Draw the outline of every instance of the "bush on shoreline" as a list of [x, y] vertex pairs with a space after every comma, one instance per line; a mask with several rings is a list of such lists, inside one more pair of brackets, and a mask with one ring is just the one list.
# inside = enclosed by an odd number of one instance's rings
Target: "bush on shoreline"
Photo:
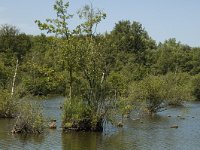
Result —
[[184, 101], [188, 101], [193, 99], [192, 93], [191, 78], [187, 73], [167, 73], [169, 74], [158, 76], [153, 76], [151, 75], [138, 82], [134, 82], [130, 87], [130, 91], [129, 100], [133, 102], [133, 103], [137, 102], [142, 103], [145, 110], [150, 114], [152, 114], [158, 112], [163, 106], [170, 105], [179, 106], [177, 105], [182, 105]]
[[17, 115], [18, 107], [18, 103], [16, 99], [17, 99], [14, 94], [12, 97], [11, 94], [6, 90], [0, 90], [0, 118], [13, 118]]
[[192, 81], [193, 90], [192, 94], [194, 95], [195, 99], [195, 100], [199, 101], [200, 99], [200, 74], [196, 74], [198, 75], [195, 75]]
[[192, 87], [193, 89], [191, 82], [192, 84], [192, 78], [194, 78], [187, 73], [168, 73], [168, 74], [164, 76], [164, 78], [166, 82], [166, 88], [167, 92], [166, 99], [167, 99], [166, 103], [169, 105], [177, 106], [182, 105], [184, 101], [190, 101], [194, 99], [193, 95], [192, 94]]

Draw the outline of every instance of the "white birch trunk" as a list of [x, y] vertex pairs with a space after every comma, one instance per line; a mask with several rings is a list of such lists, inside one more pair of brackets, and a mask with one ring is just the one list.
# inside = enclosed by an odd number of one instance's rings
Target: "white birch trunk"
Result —
[[18, 58], [16, 62], [15, 72], [14, 73], [12, 85], [11, 96], [12, 97], [14, 93], [15, 83], [16, 78], [17, 74], [18, 67], [19, 63], [18, 65]]

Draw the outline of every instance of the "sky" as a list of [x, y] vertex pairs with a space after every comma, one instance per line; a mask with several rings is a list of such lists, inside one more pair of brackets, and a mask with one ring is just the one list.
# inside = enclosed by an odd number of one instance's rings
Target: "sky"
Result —
[[[97, 30], [100, 33], [108, 32], [112, 30], [117, 22], [121, 20], [127, 20], [140, 22], [152, 38], [158, 42], [162, 42], [170, 38], [175, 38], [182, 43], [185, 44], [196, 47], [196, 46], [200, 47], [200, 0], [69, 0], [70, 4], [69, 9], [70, 14], [76, 14], [77, 10], [81, 8], [86, 4], [92, 3], [94, 7], [104, 11], [107, 15], [107, 18], [100, 23]], [[0, 0], [0, 25], [4, 24], [8, 24], [13, 25], [19, 28], [21, 32], [25, 32], [27, 34], [31, 34], [36, 35], [41, 33], [34, 21], [37, 20], [44, 22], [46, 18], [51, 18], [55, 17], [55, 13], [52, 6], [56, 0]], [[79, 23], [77, 15], [69, 21], [70, 29], [74, 28]]]

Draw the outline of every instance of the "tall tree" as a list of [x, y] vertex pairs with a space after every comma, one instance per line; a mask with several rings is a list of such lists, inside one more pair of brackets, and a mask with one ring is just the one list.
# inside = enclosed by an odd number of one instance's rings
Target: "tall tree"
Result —
[[106, 14], [102, 11], [98, 9], [96, 11], [94, 8], [92, 4], [92, 2], [90, 5], [86, 5], [81, 9], [78, 11], [78, 14], [80, 19], [84, 19], [86, 21], [82, 23], [82, 24], [77, 27], [78, 30], [79, 28], [81, 32], [86, 34], [90, 36], [94, 35], [96, 32], [97, 25], [103, 20], [101, 19], [105, 19], [106, 18]]
[[147, 32], [139, 22], [135, 22], [135, 21], [131, 23], [131, 22], [127, 20], [125, 21], [120, 21], [116, 24], [114, 28], [111, 32], [111, 35], [113, 35], [114, 40], [117, 44], [120, 50], [125, 51], [130, 51], [135, 52], [135, 53], [144, 51], [146, 49], [150, 48], [155, 47], [155, 43], [149, 36]]
[[[24, 57], [29, 50], [30, 50], [31, 44], [30, 37], [23, 33], [20, 33], [18, 29], [14, 26], [9, 25], [5, 24], [6, 25], [2, 25], [0, 29], [0, 55], [4, 55], [6, 58], [4, 58], [5, 62], [4, 62], [6, 66], [12, 68], [12, 70], [14, 70], [14, 75], [13, 75], [11, 95], [13, 95], [14, 91], [15, 83], [17, 75], [18, 69], [19, 64], [22, 62]], [[14, 67], [15, 69], [13, 69]]]
[[181, 44], [180, 42], [176, 42], [176, 39], [172, 38], [173, 39], [166, 40], [164, 43], [160, 44], [159, 45], [157, 51], [157, 57], [156, 59], [157, 61], [154, 67], [157, 68], [157, 73], [165, 74], [168, 72], [183, 72], [187, 71], [191, 69], [191, 65], [187, 63], [192, 59], [190, 58], [190, 53], [191, 49], [189, 46]]
[[111, 36], [113, 40], [113, 45], [114, 43], [119, 51], [128, 52], [134, 53], [136, 57], [135, 62], [137, 63], [141, 63], [145, 64], [146, 63], [145, 56], [145, 51], [156, 47], [155, 41], [151, 39], [147, 32], [142, 25], [138, 22], [133, 21], [132, 24], [130, 21], [126, 20], [127, 21], [120, 21], [117, 23], [116, 24], [114, 28], [111, 32]]
[[57, 17], [56, 19], [46, 19], [46, 23], [42, 23], [41, 21], [37, 20], [35, 22], [41, 30], [47, 30], [47, 33], [53, 33], [57, 35], [55, 36], [61, 36], [65, 38], [69, 38], [69, 37], [71, 33], [68, 26], [68, 20], [72, 18], [73, 16], [73, 15], [68, 13], [69, 2], [64, 3], [63, 0], [56, 0], [56, 1], [53, 7]]

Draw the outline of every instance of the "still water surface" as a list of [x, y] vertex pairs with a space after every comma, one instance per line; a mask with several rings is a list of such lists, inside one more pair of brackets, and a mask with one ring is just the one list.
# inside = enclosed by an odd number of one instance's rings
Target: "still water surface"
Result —
[[[140, 120], [135, 120], [132, 118], [126, 120], [124, 128], [117, 128], [107, 125], [103, 133], [92, 133], [78, 132], [62, 133], [61, 124], [61, 119], [62, 113], [59, 107], [62, 102], [63, 104], [63, 98], [51, 98], [53, 99], [44, 100], [40, 102], [44, 109], [44, 113], [47, 118], [56, 118], [58, 127], [56, 130], [50, 130], [42, 135], [35, 136], [31, 135], [26, 136], [18, 135], [11, 135], [10, 131], [14, 122], [13, 120], [4, 119], [0, 119], [0, 150], [63, 150], [131, 150], [196, 150], [200, 149], [200, 103], [190, 103], [186, 104], [184, 108], [183, 107], [177, 108], [169, 108], [153, 117], [144, 117]], [[176, 124], [180, 127], [177, 129], [170, 128], [170, 126]], [[181, 118], [176, 116], [181, 115]], [[168, 117], [169, 114], [172, 117]]]

